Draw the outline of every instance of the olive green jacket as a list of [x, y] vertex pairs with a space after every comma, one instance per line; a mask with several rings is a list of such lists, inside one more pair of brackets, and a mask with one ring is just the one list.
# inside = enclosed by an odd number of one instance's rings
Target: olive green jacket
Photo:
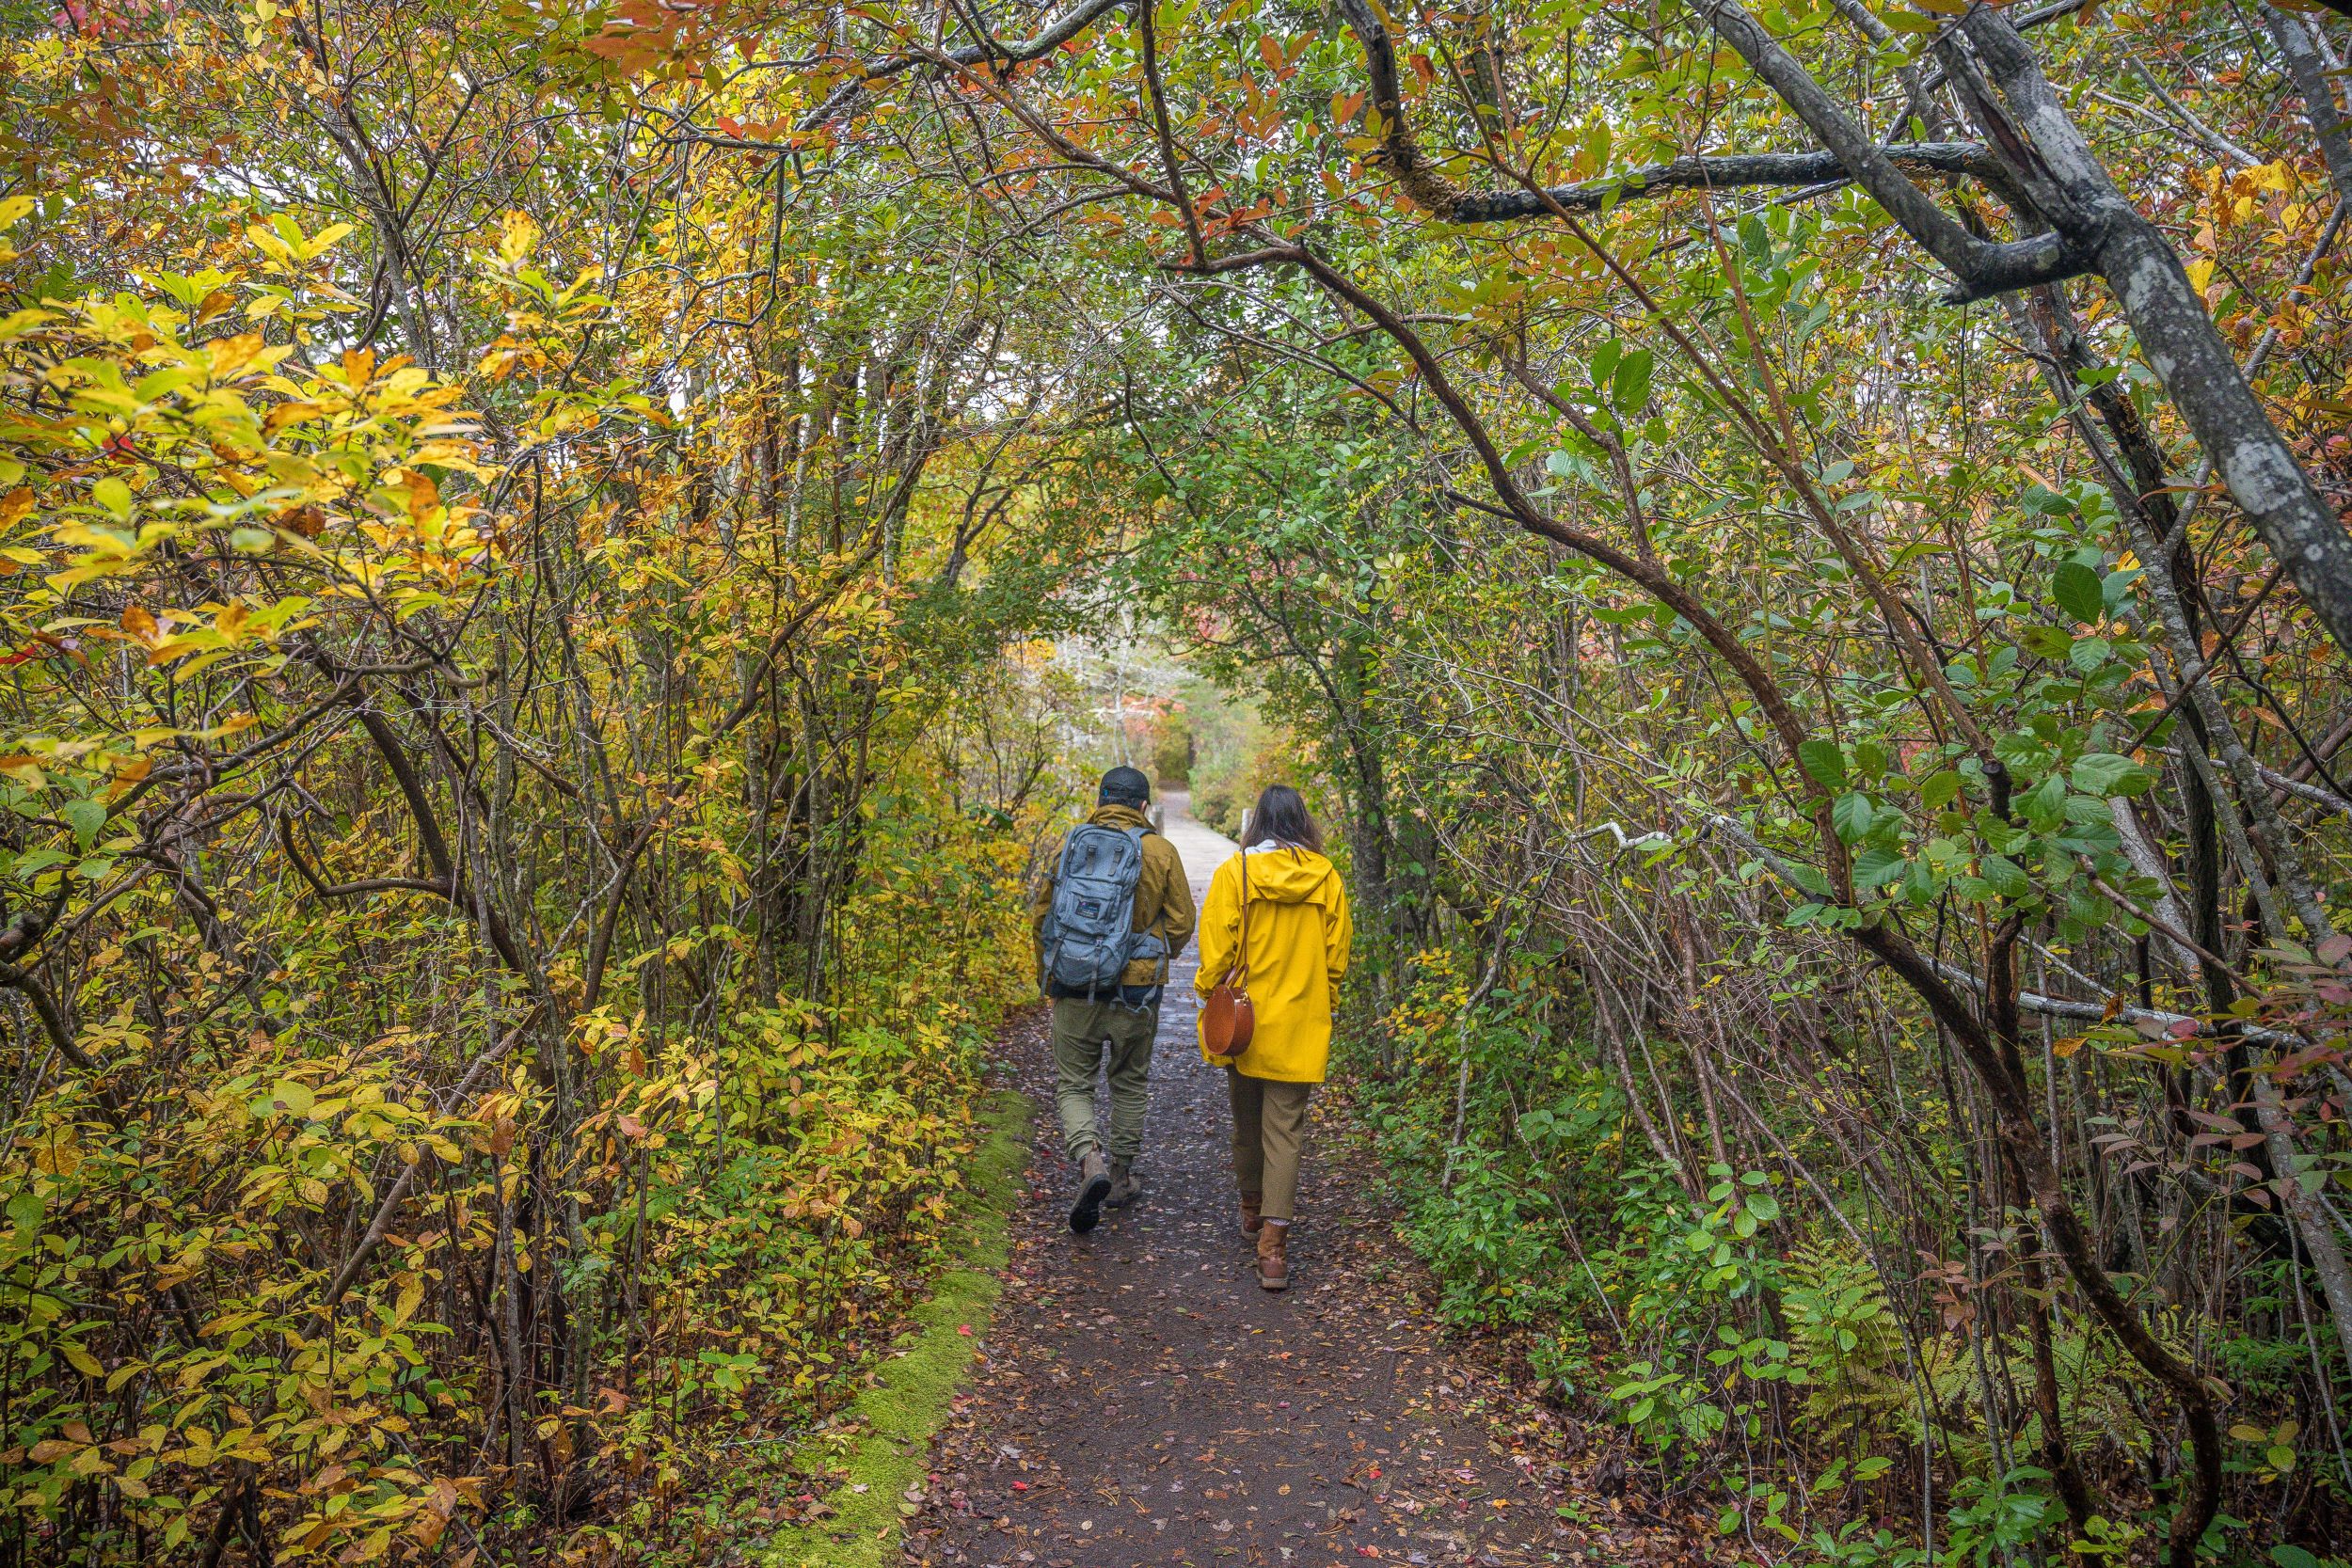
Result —
[[[1154, 830], [1141, 840], [1141, 871], [1134, 900], [1134, 929], [1138, 932], [1157, 931], [1170, 959], [1180, 954], [1196, 930], [1197, 917], [1185, 869], [1175, 847]], [[1062, 844], [1058, 839], [1044, 863], [1044, 871], [1030, 906], [1033, 935], [1039, 935], [1051, 908], [1055, 875], [1060, 863]], [[1122, 991], [1159, 988], [1166, 980], [1166, 967], [1161, 959], [1138, 959], [1129, 964], [1121, 976]], [[1140, 810], [1123, 804], [1098, 805], [1087, 821], [1121, 831], [1152, 826]]]

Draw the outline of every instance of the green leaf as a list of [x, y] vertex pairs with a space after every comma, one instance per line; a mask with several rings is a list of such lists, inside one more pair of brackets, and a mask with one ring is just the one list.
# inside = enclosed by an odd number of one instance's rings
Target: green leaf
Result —
[[1867, 797], [1857, 791], [1840, 796], [1833, 806], [1832, 815], [1833, 826], [1839, 839], [1849, 845], [1858, 843], [1867, 835], [1875, 817], [1875, 808]]
[[1843, 751], [1836, 742], [1824, 739], [1803, 741], [1798, 748], [1800, 760], [1805, 772], [1825, 790], [1836, 793], [1845, 789], [1848, 777]]
[[1654, 369], [1654, 357], [1649, 350], [1636, 348], [1622, 355], [1613, 372], [1612, 381], [1613, 398], [1621, 415], [1629, 418], [1637, 417], [1648, 399]]
[[120, 521], [130, 521], [133, 509], [133, 498], [129, 487], [119, 477], [109, 476], [98, 481], [92, 487], [92, 499]]
[[2100, 797], [2141, 795], [2155, 784], [2155, 774], [2126, 757], [2111, 753], [2088, 752], [2074, 764], [2072, 776], [2074, 787], [2086, 794]]
[[1983, 857], [1979, 868], [1979, 876], [1997, 893], [2009, 898], [2020, 898], [2029, 895], [2033, 890], [2031, 879], [2024, 869], [2003, 855], [1993, 854]]
[[2036, 626], [2024, 628], [2020, 635], [2020, 641], [2026, 651], [2038, 657], [2054, 661], [2072, 657], [2075, 640], [2070, 633], [2055, 627]]
[[2052, 581], [2053, 594], [2059, 607], [2080, 623], [2097, 623], [2105, 613], [2104, 583], [2099, 574], [2077, 562], [2068, 562], [2058, 566]]
[[1946, 769], [1930, 776], [1920, 787], [1920, 797], [1923, 805], [1931, 810], [1939, 810], [1955, 800], [1960, 795], [1962, 781], [1957, 770]]
[[2112, 652], [2111, 644], [2105, 638], [2090, 637], [2075, 641], [2068, 653], [2069, 662], [2078, 671], [2088, 675], [2107, 661]]
[[1819, 897], [1827, 897], [1831, 892], [1827, 878], [1815, 866], [1801, 863], [1784, 863], [1788, 876], [1805, 891]]
[[56, 865], [66, 863], [74, 858], [54, 848], [42, 847], [25, 853], [16, 858], [10, 869], [18, 878], [27, 878]]
[[1909, 862], [1899, 853], [1885, 848], [1874, 847], [1866, 850], [1855, 859], [1853, 866], [1854, 880], [1858, 891], [1867, 891], [1899, 879], [1908, 868]]
[[60, 807], [59, 814], [74, 832], [80, 851], [87, 854], [107, 817], [107, 810], [101, 801], [84, 799], [69, 801]]
[[2054, 773], [2016, 800], [2016, 811], [2043, 831], [2055, 831], [2064, 820], [2064, 809], [2067, 793], [2064, 776]]

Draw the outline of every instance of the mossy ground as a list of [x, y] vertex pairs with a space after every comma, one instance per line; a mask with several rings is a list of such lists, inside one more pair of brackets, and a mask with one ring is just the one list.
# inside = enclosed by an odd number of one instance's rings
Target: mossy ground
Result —
[[964, 1227], [952, 1262], [930, 1299], [914, 1312], [902, 1353], [882, 1365], [875, 1383], [851, 1404], [840, 1424], [860, 1432], [854, 1446], [832, 1460], [845, 1474], [827, 1500], [834, 1513], [821, 1524], [798, 1527], [775, 1537], [762, 1555], [771, 1568], [879, 1568], [898, 1560], [907, 1494], [925, 1475], [929, 1446], [971, 1367], [996, 1304], [1008, 1251], [1008, 1226], [1025, 1160], [1033, 1102], [1025, 1096], [1009, 1091], [993, 1097], [981, 1114], [986, 1134], [974, 1161]]

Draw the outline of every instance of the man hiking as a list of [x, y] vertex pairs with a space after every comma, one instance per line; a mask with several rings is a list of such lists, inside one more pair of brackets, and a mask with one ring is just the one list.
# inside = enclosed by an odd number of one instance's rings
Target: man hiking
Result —
[[[1103, 775], [1093, 814], [1063, 836], [1032, 909], [1044, 990], [1054, 1000], [1053, 1029], [1057, 1102], [1068, 1156], [1080, 1169], [1069, 1225], [1075, 1233], [1094, 1229], [1104, 1207], [1125, 1208], [1142, 1194], [1136, 1169], [1146, 1115], [1150, 1062], [1169, 961], [1194, 934], [1196, 915], [1182, 858], [1148, 820], [1149, 781], [1139, 769], [1120, 766]], [[1094, 1083], [1107, 1047], [1111, 1108], [1107, 1163], [1094, 1111]]]

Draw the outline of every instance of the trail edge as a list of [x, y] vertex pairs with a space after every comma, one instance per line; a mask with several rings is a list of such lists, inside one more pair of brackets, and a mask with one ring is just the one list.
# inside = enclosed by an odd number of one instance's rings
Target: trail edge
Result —
[[908, 1492], [926, 1477], [930, 1442], [972, 1370], [1002, 1289], [1002, 1272], [1009, 1259], [1009, 1225], [1027, 1160], [1035, 1103], [1026, 1095], [1006, 1089], [987, 1097], [977, 1119], [984, 1135], [972, 1165], [961, 1233], [951, 1245], [952, 1263], [941, 1276], [931, 1296], [913, 1312], [902, 1353], [880, 1365], [876, 1381], [844, 1411], [844, 1421], [863, 1425], [865, 1433], [846, 1457], [847, 1479], [826, 1497], [834, 1517], [779, 1534], [757, 1556], [766, 1568], [885, 1568], [899, 1561]]

